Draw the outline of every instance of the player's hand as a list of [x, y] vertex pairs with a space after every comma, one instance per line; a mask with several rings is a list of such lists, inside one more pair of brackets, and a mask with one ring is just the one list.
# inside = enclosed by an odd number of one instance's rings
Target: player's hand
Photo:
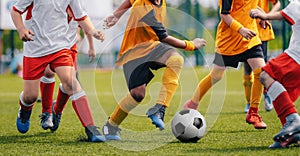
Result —
[[94, 49], [89, 49], [88, 51], [88, 55], [90, 59], [89, 58], [89, 62], [91, 62], [95, 59], [96, 55], [96, 53]]
[[247, 39], [247, 40], [252, 38], [256, 36], [256, 33], [253, 31], [249, 29], [242, 27], [244, 28], [239, 29], [239, 31], [238, 31], [243, 37]]
[[103, 25], [104, 29], [108, 29], [113, 26], [118, 22], [119, 18], [117, 17], [113, 14], [105, 18], [104, 23]]
[[94, 29], [90, 34], [95, 38], [101, 41], [102, 43], [104, 40], [104, 33], [100, 30]]
[[31, 30], [24, 28], [20, 28], [19, 30], [18, 28], [18, 32], [21, 40], [25, 42], [29, 41], [33, 41], [33, 38], [34, 34]]
[[259, 23], [260, 26], [265, 29], [268, 27], [271, 28], [271, 23], [267, 20], [261, 20]]
[[195, 38], [195, 40], [194, 38], [192, 42], [194, 43], [195, 49], [195, 50], [199, 49], [204, 46], [206, 45], [206, 40], [201, 38]]
[[250, 17], [253, 18], [259, 18], [265, 20], [266, 18], [266, 14], [263, 9], [262, 10], [259, 6], [258, 8], [250, 10]]

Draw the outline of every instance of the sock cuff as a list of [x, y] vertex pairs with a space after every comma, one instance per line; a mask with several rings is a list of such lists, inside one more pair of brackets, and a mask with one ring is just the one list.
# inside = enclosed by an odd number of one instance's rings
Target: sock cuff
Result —
[[43, 75], [40, 79], [41, 82], [46, 83], [51, 83], [55, 82], [55, 78], [54, 77], [52, 78], [48, 78], [44, 76]]
[[119, 106], [123, 111], [128, 113], [133, 109], [140, 103], [138, 102], [129, 94], [127, 94], [126, 97], [125, 96], [119, 104]]
[[177, 65], [181, 67], [183, 64], [184, 60], [182, 56], [180, 55], [173, 55], [171, 56], [167, 59], [166, 64], [167, 66], [171, 65], [172, 66]]
[[34, 103], [30, 104], [25, 103], [22, 98], [23, 94], [23, 90], [20, 94], [20, 95], [19, 99], [22, 105], [26, 107], [30, 107], [34, 105]]
[[260, 76], [261, 71], [262, 73], [262, 68], [258, 68], [254, 70], [253, 71], [254, 76]]
[[62, 85], [62, 83], [59, 84], [59, 88], [64, 94], [68, 94], [67, 93], [64, 89]]
[[286, 91], [286, 90], [278, 81], [274, 81], [268, 89], [268, 90], [267, 92], [272, 101], [276, 100], [277, 97], [282, 93]]
[[81, 92], [78, 92], [74, 94], [71, 96], [70, 97], [71, 100], [74, 101], [86, 95], [84, 91], [79, 91]]

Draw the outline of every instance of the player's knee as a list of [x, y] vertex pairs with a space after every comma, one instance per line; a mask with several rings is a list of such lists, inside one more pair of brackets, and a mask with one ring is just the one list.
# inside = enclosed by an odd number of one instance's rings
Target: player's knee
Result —
[[131, 96], [138, 102], [140, 102], [144, 99], [145, 95], [145, 87], [144, 86], [140, 86], [138, 87], [137, 87], [131, 90], [130, 91]]
[[263, 84], [265, 84], [266, 81], [268, 77], [268, 74], [264, 71], [262, 71], [259, 78], [260, 78], [260, 82]]
[[221, 70], [217, 70], [213, 69], [210, 74], [212, 79], [213, 83], [215, 83], [219, 81], [223, 78], [223, 73], [225, 72]]
[[38, 97], [38, 95], [26, 96], [27, 95], [23, 96], [23, 101], [28, 104], [31, 104], [37, 101]]
[[170, 57], [169, 58], [166, 62], [167, 67], [173, 67], [182, 68], [184, 61], [184, 59], [181, 55], [177, 54], [179, 55], [173, 55]]

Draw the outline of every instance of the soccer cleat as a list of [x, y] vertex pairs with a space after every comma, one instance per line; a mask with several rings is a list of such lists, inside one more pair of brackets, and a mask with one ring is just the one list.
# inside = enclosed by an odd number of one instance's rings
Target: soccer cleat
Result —
[[44, 112], [46, 113], [43, 113], [39, 116], [41, 120], [41, 125], [44, 130], [46, 130], [53, 127], [52, 116], [53, 115], [48, 112]]
[[16, 123], [17, 128], [20, 133], [25, 133], [29, 130], [30, 124], [30, 120], [31, 112], [32, 112], [31, 110], [29, 111], [22, 110], [20, 107], [17, 118]]
[[261, 117], [258, 113], [247, 113], [246, 120], [247, 123], [249, 124], [253, 124], [255, 129], [266, 129], [267, 126], [263, 121]]
[[87, 126], [86, 128], [85, 126], [85, 131], [88, 137], [88, 141], [91, 142], [105, 142], [106, 140], [104, 136], [100, 134], [99, 130], [98, 132], [98, 127], [94, 126]]
[[102, 131], [104, 135], [107, 140], [121, 140], [120, 136], [117, 134], [120, 133], [121, 129], [117, 126], [113, 126], [108, 123], [110, 122], [106, 122], [102, 129]]
[[291, 137], [293, 134], [300, 133], [300, 118], [298, 114], [296, 113], [295, 113], [288, 115], [286, 118], [286, 122], [280, 132], [275, 135], [273, 139], [275, 140], [273, 141], [284, 141]]
[[273, 105], [271, 99], [268, 95], [267, 93], [262, 94], [264, 95], [264, 106], [266, 111], [271, 111], [273, 109]]
[[272, 149], [281, 148], [289, 148], [290, 145], [295, 145], [299, 144], [300, 140], [300, 133], [296, 133], [292, 135], [288, 138], [283, 141], [276, 141], [271, 145], [268, 147]]
[[193, 102], [192, 100], [187, 100], [189, 101], [186, 101], [184, 105], [184, 109], [192, 109], [197, 110], [198, 108], [198, 104]]
[[164, 118], [165, 110], [165, 106], [158, 104], [156, 104], [156, 105], [152, 107], [147, 111], [146, 115], [152, 120], [152, 124], [153, 124], [161, 130], [164, 130], [165, 125], [164, 124]]
[[54, 106], [56, 103], [56, 101], [53, 101], [52, 106], [52, 115], [53, 113], [52, 117], [53, 127], [52, 127], [49, 129], [53, 132], [57, 130], [59, 126], [62, 114], [56, 114], [54, 110]]
[[244, 113], [248, 113], [250, 107], [250, 103], [248, 103], [245, 105], [244, 112]]

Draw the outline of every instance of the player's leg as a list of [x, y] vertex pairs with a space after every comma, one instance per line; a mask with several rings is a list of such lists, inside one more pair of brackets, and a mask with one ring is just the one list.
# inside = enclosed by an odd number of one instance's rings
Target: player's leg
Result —
[[[263, 95], [264, 99], [264, 107], [266, 111], [271, 111], [273, 109], [273, 105], [271, 100], [267, 93], [267, 91], [264, 87]], [[267, 52], [268, 48], [267, 44], [268, 46], [268, 41], [262, 41], [262, 49], [264, 57], [264, 60], [267, 64], [268, 60], [268, 56]]]
[[19, 101], [20, 107], [17, 118], [16, 123], [17, 128], [20, 133], [25, 133], [29, 130], [30, 124], [30, 118], [33, 106], [38, 97], [39, 90], [38, 88], [39, 84], [39, 80], [24, 80], [24, 84], [23, 91], [20, 95]]
[[191, 109], [197, 109], [199, 104], [201, 100], [211, 87], [219, 81], [221, 80], [226, 69], [225, 67], [221, 66], [215, 64], [212, 69], [210, 73], [199, 82], [197, 88], [194, 93], [192, 99], [187, 101], [184, 105], [185, 110], [186, 109], [190, 108]]
[[156, 61], [163, 64], [166, 66], [162, 79], [162, 85], [159, 92], [158, 98], [156, 104], [147, 111], [147, 116], [151, 119], [153, 124], [161, 130], [165, 129], [164, 128], [164, 119], [165, 109], [170, 106], [170, 102], [179, 84], [178, 80], [180, 75], [184, 60], [182, 56], [174, 49], [171, 49]]
[[50, 69], [49, 64], [45, 70], [44, 75], [40, 80], [40, 87], [42, 103], [42, 114], [40, 115], [41, 119], [41, 124], [42, 128], [46, 130], [46, 129], [51, 128], [53, 127], [52, 116], [52, 110], [53, 96], [55, 84], [55, 73]]
[[247, 59], [247, 61], [251, 68], [253, 72], [254, 77], [251, 92], [250, 103], [250, 107], [246, 117], [246, 122], [250, 124], [253, 124], [256, 129], [265, 129], [267, 126], [263, 121], [261, 117], [258, 113], [258, 110], [263, 91], [263, 86], [260, 81], [259, 79], [261, 71], [261, 67], [265, 66], [265, 63], [263, 59], [263, 55], [260, 47], [258, 46], [256, 47], [254, 47], [247, 52], [247, 54], [250, 58]]
[[248, 63], [246, 62], [244, 62], [244, 68], [243, 83], [245, 96], [247, 104], [246, 105], [244, 109], [244, 113], [247, 113], [250, 107], [250, 104], [251, 90], [253, 82], [253, 77], [252, 70]]
[[[88, 141], [95, 142], [103, 142], [105, 141], [105, 137], [101, 135], [94, 123], [94, 122], [88, 100], [85, 93], [82, 89], [77, 79], [76, 78], [76, 72], [73, 66], [73, 61], [71, 55], [70, 56], [71, 51], [69, 50], [63, 50], [55, 54], [59, 56], [55, 61], [51, 63], [51, 67], [54, 69], [58, 76], [62, 84], [62, 87], [65, 91], [70, 97], [72, 101], [72, 105], [78, 117], [86, 131], [86, 133], [88, 137]], [[66, 66], [61, 66], [63, 62]]]

